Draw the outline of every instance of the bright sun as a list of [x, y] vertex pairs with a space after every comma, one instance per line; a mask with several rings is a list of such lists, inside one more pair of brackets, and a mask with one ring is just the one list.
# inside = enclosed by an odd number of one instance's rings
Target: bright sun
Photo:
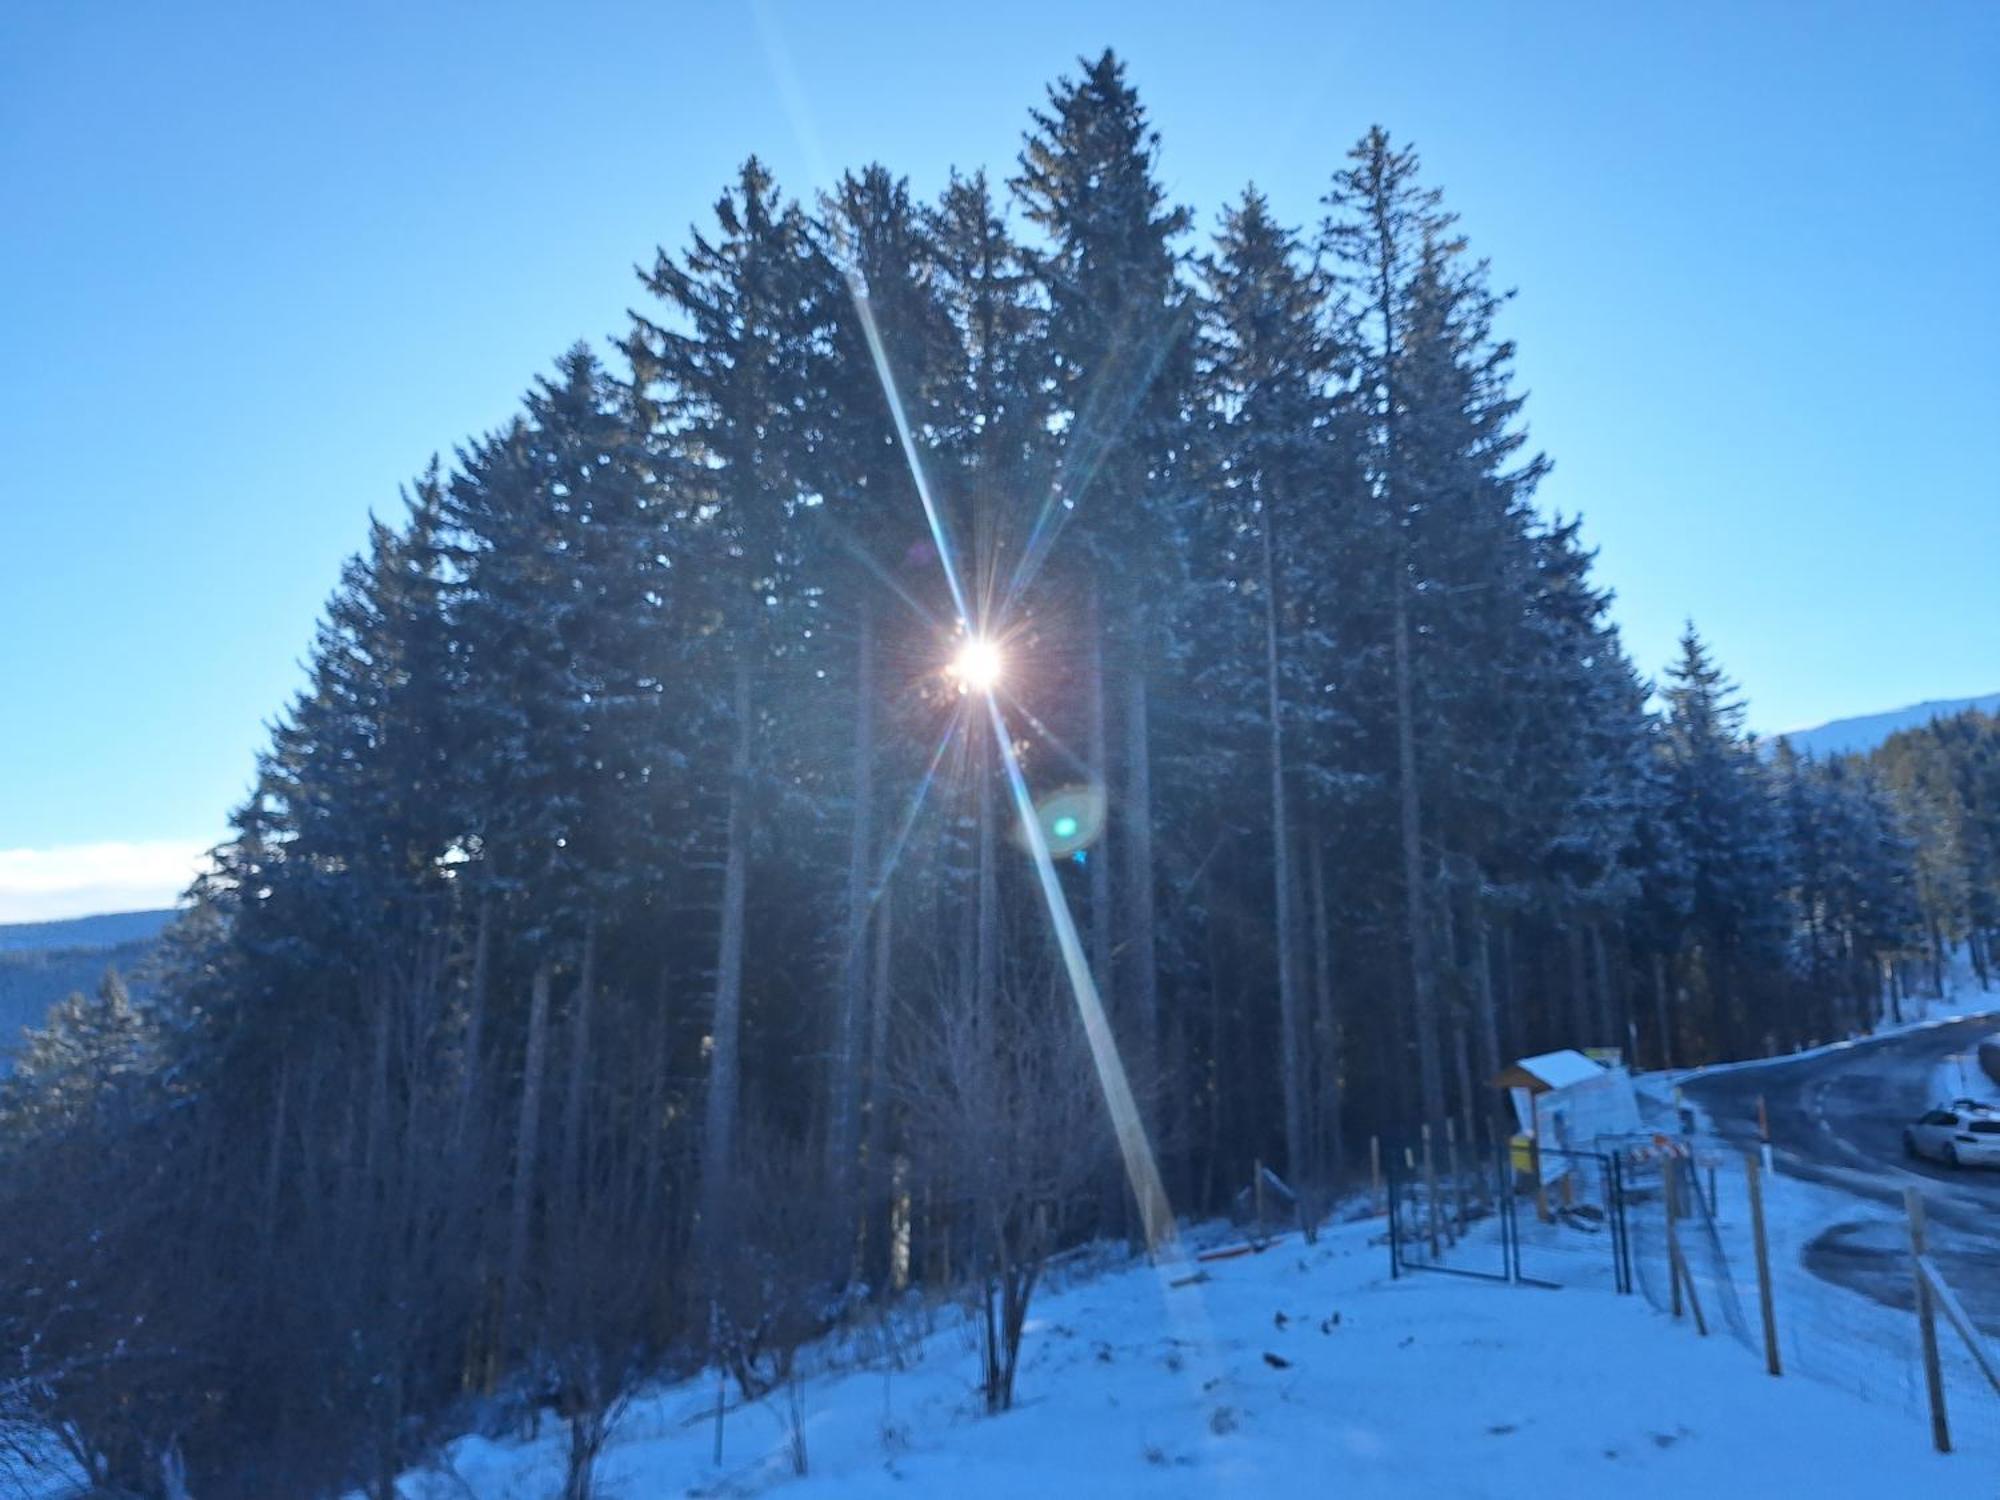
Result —
[[963, 643], [950, 665], [949, 673], [968, 689], [981, 692], [990, 691], [998, 682], [1002, 674], [1002, 657], [998, 647], [992, 640], [973, 635]]

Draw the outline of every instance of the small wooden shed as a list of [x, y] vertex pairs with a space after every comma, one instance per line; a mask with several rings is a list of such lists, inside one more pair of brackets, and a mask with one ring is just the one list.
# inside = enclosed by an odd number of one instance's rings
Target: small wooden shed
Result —
[[1637, 1098], [1629, 1076], [1621, 1066], [1607, 1066], [1572, 1048], [1520, 1059], [1501, 1072], [1492, 1083], [1508, 1091], [1521, 1132], [1539, 1163], [1538, 1176], [1543, 1183], [1554, 1182], [1569, 1172], [1572, 1160], [1561, 1152], [1594, 1150], [1599, 1138], [1631, 1134], [1641, 1129]]

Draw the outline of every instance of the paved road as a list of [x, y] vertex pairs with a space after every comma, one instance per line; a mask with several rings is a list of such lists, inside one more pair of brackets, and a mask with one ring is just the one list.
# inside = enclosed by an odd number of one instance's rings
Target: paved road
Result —
[[[2000, 1335], [2000, 1171], [1959, 1171], [1904, 1156], [1902, 1127], [1933, 1102], [1953, 1058], [1970, 1054], [1980, 1039], [2000, 1029], [2000, 1012], [1790, 1061], [1692, 1079], [1685, 1091], [1729, 1138], [1747, 1146], [1756, 1138], [1757, 1099], [1764, 1096], [1778, 1170], [1900, 1210], [1906, 1186], [1918, 1185], [1925, 1199], [1934, 1256], [1980, 1326]], [[1911, 1300], [1906, 1234], [1893, 1217], [1870, 1213], [1828, 1227], [1809, 1244], [1803, 1257], [1809, 1271], [1889, 1305], [1907, 1308]]]

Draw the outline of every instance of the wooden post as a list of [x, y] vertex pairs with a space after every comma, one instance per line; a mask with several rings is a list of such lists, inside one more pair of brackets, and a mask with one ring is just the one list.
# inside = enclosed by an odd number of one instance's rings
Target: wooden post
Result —
[[1978, 1367], [1996, 1394], [2000, 1394], [2000, 1364], [1987, 1347], [1983, 1336], [1928, 1256], [1918, 1263], [1930, 1288], [1935, 1309], [1945, 1315], [1946, 1320], [1956, 1328]]
[[1683, 1314], [1677, 1220], [1677, 1196], [1674, 1177], [1675, 1158], [1668, 1156], [1662, 1160], [1662, 1180], [1670, 1276], [1671, 1314], [1677, 1319]]
[[1915, 1187], [1905, 1189], [1912, 1255], [1912, 1270], [1934, 1445], [1940, 1454], [1951, 1451], [1934, 1308], [1929, 1284], [1922, 1267], [1926, 1251], [1925, 1217], [1922, 1199]]
[[1457, 1236], [1463, 1238], [1466, 1223], [1464, 1184], [1459, 1171], [1458, 1144], [1456, 1121], [1446, 1118], [1446, 1133], [1447, 1171], [1450, 1183], [1454, 1222]]
[[1767, 1371], [1774, 1377], [1782, 1374], [1773, 1296], [1759, 1160], [1757, 1153], [1752, 1152], [1745, 1155], [1746, 1175], [1752, 1222]]
[[1371, 1206], [1376, 1212], [1387, 1212], [1383, 1198], [1380, 1136], [1376, 1134], [1370, 1136]]
[[1437, 1184], [1430, 1124], [1426, 1123], [1421, 1127], [1421, 1140], [1428, 1222], [1428, 1236], [1430, 1251], [1433, 1260], [1439, 1259], [1439, 1222]]
[[[1674, 1288], [1673, 1306], [1674, 1314], [1679, 1315], [1683, 1288], [1699, 1334], [1705, 1337], [1707, 1333], [1705, 1317], [1700, 1304], [1698, 1292], [1682, 1251], [1677, 1224], [1679, 1213], [1678, 1173], [1670, 1170], [1665, 1177], [1670, 1275]], [[1674, 1159], [1668, 1158], [1668, 1167], [1674, 1166]]]
[[1762, 1164], [1768, 1171], [1772, 1166], [1771, 1140], [1766, 1097], [1760, 1093], [1757, 1098], [1758, 1124]]
[[711, 1298], [709, 1313], [711, 1351], [716, 1362], [716, 1401], [714, 1415], [713, 1464], [720, 1466], [723, 1456], [724, 1419], [726, 1404], [726, 1366], [720, 1350], [719, 1329], [719, 1305]]
[[1265, 1212], [1264, 1173], [1263, 1165], [1260, 1158], [1253, 1161], [1253, 1202], [1254, 1220], [1253, 1239], [1261, 1242], [1264, 1235]]

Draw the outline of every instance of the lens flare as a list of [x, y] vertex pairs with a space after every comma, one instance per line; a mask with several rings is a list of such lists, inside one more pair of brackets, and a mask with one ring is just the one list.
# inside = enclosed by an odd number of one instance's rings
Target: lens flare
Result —
[[[1107, 803], [1102, 787], [1094, 784], [1064, 786], [1035, 800], [1034, 813], [1053, 858], [1067, 858], [1096, 842], [1103, 830], [1106, 819]], [[1019, 841], [1024, 848], [1032, 848], [1025, 830], [1018, 830]]]
[[984, 637], [974, 635], [964, 642], [953, 659], [948, 672], [967, 690], [983, 693], [990, 692], [1000, 681], [1004, 665], [1002, 655], [996, 643]]

